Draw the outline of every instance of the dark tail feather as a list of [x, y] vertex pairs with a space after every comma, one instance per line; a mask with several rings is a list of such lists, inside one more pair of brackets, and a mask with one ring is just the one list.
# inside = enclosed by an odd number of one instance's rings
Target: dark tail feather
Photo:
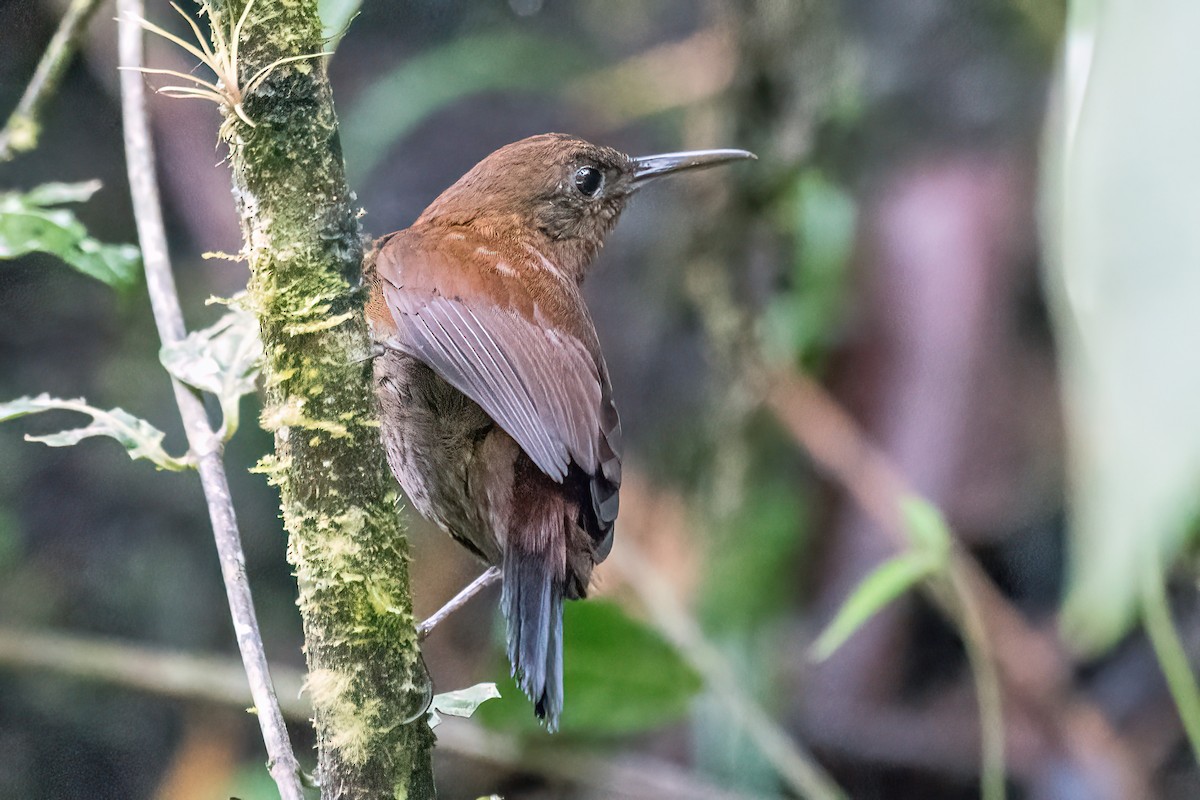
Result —
[[507, 653], [517, 682], [534, 703], [537, 716], [544, 720], [549, 731], [556, 731], [563, 704], [562, 671], [562, 614], [563, 592], [561, 582], [553, 577], [552, 570], [542, 555], [529, 553], [511, 547], [506, 550], [503, 567], [503, 589], [501, 603], [507, 622]]

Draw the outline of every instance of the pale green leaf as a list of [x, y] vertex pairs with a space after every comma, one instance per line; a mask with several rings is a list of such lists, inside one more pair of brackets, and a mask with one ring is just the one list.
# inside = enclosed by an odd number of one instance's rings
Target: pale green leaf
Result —
[[53, 447], [72, 446], [86, 438], [101, 436], [113, 438], [124, 447], [132, 460], [147, 459], [161, 468], [176, 471], [190, 467], [191, 463], [186, 458], [178, 459], [168, 455], [161, 445], [165, 434], [145, 421], [119, 408], [103, 410], [90, 406], [83, 399], [63, 400], [44, 394], [35, 397], [23, 397], [0, 405], [0, 423], [32, 414], [55, 410], [73, 411], [91, 416], [93, 422], [87, 426], [39, 436], [25, 436], [28, 441], [39, 442]]
[[25, 193], [24, 200], [27, 204], [39, 206], [49, 206], [70, 203], [80, 203], [88, 201], [94, 194], [102, 188], [101, 180], [93, 180], [71, 184], [58, 182], [54, 182], [43, 184]]
[[440, 724], [442, 714], [465, 718], [470, 718], [483, 702], [501, 697], [496, 683], [478, 683], [468, 688], [437, 694], [433, 698], [429, 713], [429, 726], [433, 728]]
[[100, 188], [99, 180], [73, 184], [55, 183], [45, 184], [25, 193], [12, 192], [0, 193], [0, 259], [12, 259], [34, 252], [44, 252], [57, 256], [79, 271], [116, 288], [128, 287], [133, 283], [140, 269], [140, 253], [135, 246], [105, 244], [89, 236], [85, 228], [70, 211], [54, 206], [86, 201]]
[[1192, 101], [1200, 58], [1194, 35], [1200, 27], [1200, 3], [1152, 4], [1118, 0], [1105, 3], [1072, 3], [1060, 83], [1047, 138], [1042, 203], [1048, 293], [1058, 347], [1069, 447], [1070, 566], [1061, 628], [1075, 647], [1096, 654], [1119, 642], [1137, 618], [1140, 574], [1151, 566], [1174, 560], [1194, 527], [1200, 472], [1200, 371], [1195, 366], [1200, 347], [1200, 147], [1200, 104]]
[[897, 556], [883, 563], [863, 579], [813, 645], [812, 654], [814, 659], [823, 660], [829, 657], [857, 630], [884, 607], [914, 587], [937, 570], [938, 563], [922, 552], [909, 552]]
[[901, 498], [901, 513], [909, 537], [917, 549], [938, 564], [944, 564], [951, 548], [952, 534], [942, 514], [938, 508], [923, 498], [913, 495]]
[[240, 398], [254, 391], [261, 366], [262, 348], [258, 323], [253, 314], [239, 307], [235, 303], [219, 321], [210, 327], [191, 333], [181, 341], [164, 346], [160, 352], [160, 361], [175, 378], [188, 385], [216, 396], [222, 409], [224, 438], [230, 438], [238, 427]]

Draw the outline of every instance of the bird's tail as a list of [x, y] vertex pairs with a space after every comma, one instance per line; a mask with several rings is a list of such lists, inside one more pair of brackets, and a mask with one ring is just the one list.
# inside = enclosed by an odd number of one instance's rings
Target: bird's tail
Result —
[[505, 550], [503, 565], [503, 589], [501, 603], [507, 622], [507, 653], [517, 682], [534, 703], [536, 715], [544, 721], [549, 731], [555, 732], [563, 705], [562, 614], [563, 592], [562, 570], [548, 552], [530, 551], [513, 542]]

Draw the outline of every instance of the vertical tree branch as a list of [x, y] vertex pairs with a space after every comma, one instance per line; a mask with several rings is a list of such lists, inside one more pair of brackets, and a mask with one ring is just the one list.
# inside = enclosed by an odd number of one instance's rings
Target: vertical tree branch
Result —
[[47, 100], [52, 97], [76, 50], [78, 42], [102, 0], [72, 0], [51, 41], [39, 62], [32, 78], [21, 98], [0, 133], [0, 162], [10, 160], [19, 153], [35, 149], [40, 132], [39, 116]]
[[420, 653], [410, 595], [407, 545], [397, 509], [397, 489], [384, 460], [369, 358], [370, 342], [363, 312], [362, 247], [353, 196], [348, 189], [329, 84], [321, 60], [296, 60], [323, 50], [316, 0], [206, 0], [213, 29], [230, 32], [241, 19], [239, 42], [228, 35], [244, 97], [240, 109], [224, 107], [234, 187], [251, 273], [249, 301], [259, 317], [264, 345], [267, 398], [262, 425], [275, 433], [276, 452], [261, 465], [280, 492], [284, 524], [289, 534], [289, 557], [296, 571], [309, 667], [307, 686], [314, 706], [322, 796], [327, 799], [434, 797], [431, 762], [432, 735], [424, 716], [432, 692]]
[[[246, 574], [239, 531], [222, 460], [221, 443], [210, 426], [201, 399], [176, 380], [171, 380], [192, 456], [196, 459], [208, 508], [237, 639], [269, 758], [269, 769], [284, 800], [303, 800], [298, 767], [271, 681]], [[151, 304], [160, 338], [165, 345], [183, 340], [186, 331], [170, 265], [155, 175], [153, 150], [146, 111], [143, 77], [135, 70], [143, 64], [142, 30], [135, 19], [142, 16], [142, 0], [118, 0], [120, 65], [127, 68], [121, 75], [122, 108], [127, 168]]]

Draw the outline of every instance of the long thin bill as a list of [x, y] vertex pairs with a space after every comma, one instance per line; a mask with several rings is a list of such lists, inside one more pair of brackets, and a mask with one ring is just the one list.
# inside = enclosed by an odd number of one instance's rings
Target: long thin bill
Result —
[[738, 149], [714, 149], [651, 155], [632, 158], [635, 168], [633, 183], [639, 185], [660, 177], [690, 170], [698, 170], [741, 160], [757, 158], [752, 152]]

